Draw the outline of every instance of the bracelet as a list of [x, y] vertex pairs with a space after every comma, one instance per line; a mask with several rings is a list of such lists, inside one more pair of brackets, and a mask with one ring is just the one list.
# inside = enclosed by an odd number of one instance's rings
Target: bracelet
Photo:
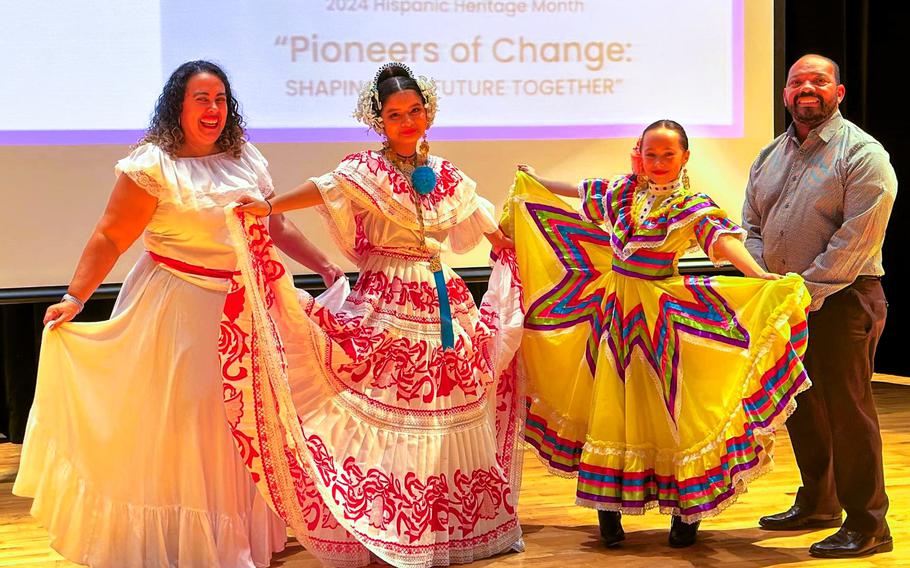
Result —
[[266, 215], [266, 217], [271, 216], [272, 212], [272, 205], [268, 199], [265, 199], [265, 202], [268, 206], [268, 211]]
[[67, 301], [72, 303], [76, 305], [79, 309], [79, 314], [83, 310], [85, 305], [83, 301], [72, 295], [68, 293], [65, 293], [62, 298], [62, 301]]

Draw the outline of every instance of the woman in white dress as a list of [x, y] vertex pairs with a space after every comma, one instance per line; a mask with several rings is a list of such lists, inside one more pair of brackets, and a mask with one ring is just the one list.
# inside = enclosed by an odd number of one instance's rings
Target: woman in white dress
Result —
[[[263, 501], [237, 447], [242, 442], [228, 425], [218, 350], [221, 318], [228, 287], [237, 265], [223, 208], [240, 197], [265, 198], [273, 193], [265, 159], [244, 137], [243, 123], [225, 73], [212, 63], [194, 60], [179, 67], [166, 83], [143, 143], [116, 165], [117, 179], [106, 210], [91, 236], [63, 300], [47, 309], [36, 393], [13, 493], [34, 497], [32, 512], [49, 530], [52, 546], [71, 561], [96, 566], [265, 566], [286, 541], [284, 524]], [[70, 323], [122, 254], [142, 234], [146, 251], [127, 277], [110, 320], [97, 323]], [[271, 220], [272, 238], [283, 250], [330, 282], [344, 275], [280, 216]]]
[[[232, 290], [224, 324], [234, 339], [221, 352], [226, 366], [247, 379], [231, 382], [243, 407], [234, 423], [257, 451], [248, 462], [276, 511], [280, 510], [305, 546], [329, 565], [363, 566], [376, 557], [395, 566], [420, 568], [468, 562], [522, 546], [517, 510], [522, 456], [516, 449], [523, 418], [524, 400], [513, 360], [522, 335], [521, 289], [511, 243], [498, 228], [492, 205], [477, 194], [474, 182], [450, 161], [429, 154], [423, 138], [436, 113], [434, 84], [399, 64], [388, 64], [363, 88], [355, 116], [387, 139], [382, 150], [364, 150], [346, 157], [334, 170], [273, 199], [246, 196], [240, 209], [262, 217], [305, 206], [317, 206], [338, 246], [361, 270], [356, 286], [338, 309], [328, 310], [304, 295], [299, 302], [288, 275], [281, 275], [259, 221], [248, 215], [228, 219], [237, 247], [241, 280]], [[486, 237], [494, 247], [495, 258], [488, 291], [478, 307], [462, 279], [438, 257], [447, 245], [456, 253], [470, 250]]]

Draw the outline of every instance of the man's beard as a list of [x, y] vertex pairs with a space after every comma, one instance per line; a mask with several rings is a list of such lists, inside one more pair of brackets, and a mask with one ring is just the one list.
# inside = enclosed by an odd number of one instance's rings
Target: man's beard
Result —
[[[822, 97], [815, 95], [795, 95], [786, 107], [793, 119], [812, 128], [816, 127], [823, 123], [834, 114], [838, 107], [836, 99], [829, 104]], [[811, 96], [820, 102], [817, 107], [806, 107], [800, 106], [796, 103], [796, 99], [803, 98]]]

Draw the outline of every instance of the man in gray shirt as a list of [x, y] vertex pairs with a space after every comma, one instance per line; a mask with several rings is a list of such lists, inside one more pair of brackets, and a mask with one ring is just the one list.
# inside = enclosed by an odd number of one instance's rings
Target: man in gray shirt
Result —
[[814, 386], [797, 398], [798, 407], [787, 424], [803, 483], [792, 506], [787, 512], [762, 517], [759, 524], [768, 531], [841, 526], [841, 509], [848, 513], [839, 531], [810, 547], [810, 554], [823, 557], [850, 557], [892, 550], [893, 544], [885, 517], [889, 505], [884, 485], [881, 436], [871, 388], [874, 353], [884, 326], [887, 306], [881, 285], [883, 239], [898, 185], [887, 152], [876, 140], [840, 115], [838, 107], [845, 94], [836, 63], [820, 55], [805, 55], [790, 68], [783, 96], [793, 122], [787, 131], [762, 150], [752, 167], [743, 212], [743, 226], [748, 232], [746, 246], [755, 259], [772, 273], [801, 273], [812, 296], [809, 318], [809, 340], [804, 363]]

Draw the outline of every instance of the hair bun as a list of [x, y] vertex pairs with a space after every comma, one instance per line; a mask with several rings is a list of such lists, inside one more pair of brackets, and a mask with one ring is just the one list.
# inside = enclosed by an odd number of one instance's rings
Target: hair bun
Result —
[[374, 80], [374, 84], [378, 85], [387, 79], [394, 77], [404, 77], [414, 79], [411, 69], [402, 63], [396, 62], [391, 62], [383, 65], [376, 74]]

